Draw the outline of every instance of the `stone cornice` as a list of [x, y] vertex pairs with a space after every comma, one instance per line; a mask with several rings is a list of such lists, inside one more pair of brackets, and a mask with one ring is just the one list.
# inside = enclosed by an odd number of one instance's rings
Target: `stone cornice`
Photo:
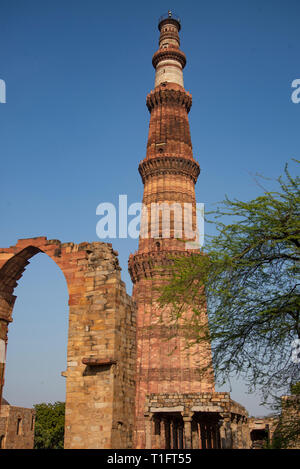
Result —
[[190, 177], [195, 184], [200, 173], [200, 167], [198, 163], [194, 160], [185, 158], [168, 156], [167, 156], [145, 159], [139, 164], [139, 172], [142, 178], [143, 184], [150, 177], [160, 174], [183, 174]]

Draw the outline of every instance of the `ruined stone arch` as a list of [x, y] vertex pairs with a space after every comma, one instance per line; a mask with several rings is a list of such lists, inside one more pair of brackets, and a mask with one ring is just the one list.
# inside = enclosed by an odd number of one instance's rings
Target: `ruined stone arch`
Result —
[[135, 380], [135, 305], [126, 292], [125, 286], [121, 279], [117, 254], [112, 248], [111, 244], [98, 242], [77, 244], [71, 243], [62, 243], [58, 240], [49, 240], [45, 237], [18, 240], [16, 245], [8, 248], [0, 249], [0, 343], [1, 349], [0, 362], [0, 403], [4, 380], [5, 355], [8, 325], [12, 320], [12, 314], [15, 301], [14, 290], [31, 258], [41, 252], [45, 253], [59, 266], [65, 277], [69, 296], [69, 319], [67, 357], [67, 369], [63, 374], [66, 378], [66, 403], [65, 448], [131, 448], [131, 437], [133, 425]]
[[66, 279], [67, 285], [69, 291], [68, 277], [64, 271], [63, 265], [60, 261], [60, 248], [52, 249], [57, 245], [55, 244], [49, 246], [44, 242], [45, 246], [41, 245], [40, 238], [36, 238], [35, 243], [30, 243], [25, 247], [18, 244], [15, 246], [1, 251], [0, 258], [0, 286], [1, 308], [1, 313], [4, 313], [8, 321], [12, 321], [12, 312], [16, 297], [13, 294], [18, 282], [30, 261], [32, 257], [41, 252], [47, 254], [61, 269]]

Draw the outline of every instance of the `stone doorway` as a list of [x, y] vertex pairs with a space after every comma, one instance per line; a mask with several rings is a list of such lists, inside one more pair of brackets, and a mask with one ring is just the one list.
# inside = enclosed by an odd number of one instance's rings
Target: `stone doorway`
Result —
[[153, 440], [154, 448], [175, 449], [181, 449], [185, 448], [185, 444], [184, 423], [181, 413], [159, 413], [154, 415], [153, 420]]
[[218, 413], [200, 412], [195, 412], [192, 423], [193, 445], [193, 449], [217, 449], [221, 448], [220, 433], [220, 425], [219, 425], [221, 418]]

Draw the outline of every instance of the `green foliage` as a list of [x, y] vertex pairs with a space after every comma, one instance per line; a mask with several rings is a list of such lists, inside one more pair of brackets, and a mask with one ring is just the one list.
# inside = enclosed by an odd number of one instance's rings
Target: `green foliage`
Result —
[[[187, 337], [188, 344], [211, 341], [214, 366], [218, 382], [223, 383], [233, 375], [242, 376], [248, 383], [250, 391], [259, 390], [266, 403], [275, 394], [286, 392], [294, 382], [299, 381], [300, 366], [292, 360], [292, 341], [300, 336], [299, 254], [300, 242], [300, 204], [299, 177], [292, 177], [286, 165], [285, 170], [285, 178], [279, 177], [277, 193], [265, 191], [261, 196], [247, 202], [225, 199], [215, 212], [209, 214], [214, 216], [210, 222], [216, 225], [217, 235], [208, 238], [201, 253], [193, 253], [189, 256], [174, 260], [171, 282], [162, 290], [160, 301], [162, 306], [172, 306], [172, 321], [183, 324], [190, 332]], [[193, 313], [192, 318], [185, 320], [185, 310], [192, 307]], [[203, 318], [203, 313], [207, 306], [208, 327]], [[228, 224], [224, 222], [224, 217], [230, 217]]]
[[300, 381], [296, 383], [291, 385], [291, 394], [294, 395], [298, 395], [299, 397], [300, 393]]
[[64, 433], [65, 411], [65, 403], [61, 402], [55, 402], [54, 404], [48, 403], [49, 404], [43, 403], [35, 405], [34, 407], [36, 414], [35, 426], [34, 449], [63, 449], [64, 445]]
[[270, 449], [283, 449], [283, 440], [280, 435], [278, 430], [274, 433], [273, 437], [272, 442], [270, 445]]

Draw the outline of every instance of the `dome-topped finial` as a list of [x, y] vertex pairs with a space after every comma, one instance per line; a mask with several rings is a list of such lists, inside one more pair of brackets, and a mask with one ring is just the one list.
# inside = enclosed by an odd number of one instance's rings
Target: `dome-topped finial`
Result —
[[161, 30], [161, 27], [163, 23], [168, 22], [172, 22], [177, 28], [179, 32], [181, 28], [180, 20], [179, 16], [171, 10], [168, 10], [168, 12], [161, 16], [159, 19], [158, 29]]

